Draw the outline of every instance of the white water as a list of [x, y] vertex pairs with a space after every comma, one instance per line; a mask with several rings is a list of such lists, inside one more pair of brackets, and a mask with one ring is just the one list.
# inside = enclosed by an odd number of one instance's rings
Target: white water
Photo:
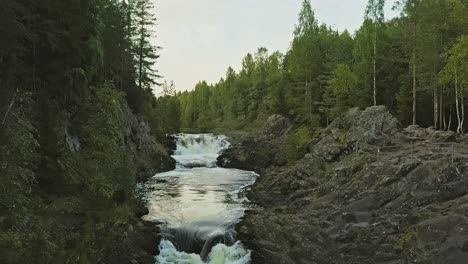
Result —
[[222, 135], [202, 134], [180, 134], [176, 136], [177, 140], [177, 149], [172, 157], [176, 160], [179, 167], [187, 167], [191, 168], [196, 167], [210, 167], [208, 168], [216, 167], [216, 160], [223, 150], [227, 149], [230, 145], [226, 136]]
[[235, 240], [235, 233], [234, 228], [244, 213], [246, 200], [241, 191], [244, 187], [253, 184], [257, 175], [251, 172], [216, 167], [216, 158], [230, 145], [225, 136], [206, 134], [189, 135], [180, 133], [177, 137], [177, 148], [173, 156], [177, 163], [177, 168], [169, 172], [158, 174], [152, 178], [146, 186], [149, 190], [147, 197], [149, 210], [146, 220], [162, 222], [161, 231], [163, 239], [159, 245], [160, 253], [156, 258], [156, 263], [163, 264], [250, 264], [250, 251], [243, 246], [241, 242]]
[[171, 242], [167, 240], [163, 240], [159, 246], [161, 254], [156, 258], [156, 263], [169, 263], [206, 264], [204, 263], [213, 264], [243, 264], [250, 263], [250, 251], [244, 248], [240, 242], [236, 242], [234, 245], [229, 247], [223, 244], [219, 244], [214, 247], [208, 257], [208, 259], [205, 263], [198, 254], [190, 254], [183, 252], [179, 252]]

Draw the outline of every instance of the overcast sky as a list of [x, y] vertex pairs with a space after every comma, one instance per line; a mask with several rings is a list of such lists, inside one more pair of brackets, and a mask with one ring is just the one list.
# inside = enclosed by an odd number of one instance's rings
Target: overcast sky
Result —
[[[156, 15], [158, 20], [156, 44], [164, 48], [160, 51], [161, 57], [156, 66], [163, 78], [169, 81], [173, 80], [178, 90], [192, 90], [198, 81], [205, 80], [209, 83], [214, 83], [224, 76], [228, 67], [232, 66], [237, 71], [240, 67], [242, 58], [249, 52], [254, 53], [258, 47], [265, 47], [271, 52], [278, 50], [284, 54], [292, 41], [292, 34], [301, 6], [302, 0], [154, 0], [156, 5]], [[352, 33], [359, 28], [363, 20], [365, 6], [368, 0], [311, 0], [316, 16], [320, 23], [325, 23], [341, 31], [347, 29]], [[393, 17], [396, 13], [390, 10], [394, 0], [387, 0], [386, 18]]]

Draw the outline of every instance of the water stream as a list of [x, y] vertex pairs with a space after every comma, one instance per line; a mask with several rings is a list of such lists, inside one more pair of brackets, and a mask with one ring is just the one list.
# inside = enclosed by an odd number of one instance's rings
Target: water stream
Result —
[[244, 187], [251, 185], [257, 177], [255, 173], [241, 170], [220, 168], [216, 166], [216, 159], [229, 145], [227, 138], [221, 135], [203, 134], [190, 135], [180, 133], [177, 137], [177, 148], [173, 156], [177, 163], [177, 168], [172, 171], [155, 175], [146, 185], [149, 214], [145, 216], [145, 220], [162, 222], [161, 229], [162, 240], [159, 246], [160, 254], [156, 258], [156, 264], [186, 264], [193, 263], [200, 264], [204, 263], [215, 264], [245, 264], [250, 263], [250, 251], [243, 246], [241, 242], [236, 241], [234, 228], [243, 215], [247, 205], [243, 192]]

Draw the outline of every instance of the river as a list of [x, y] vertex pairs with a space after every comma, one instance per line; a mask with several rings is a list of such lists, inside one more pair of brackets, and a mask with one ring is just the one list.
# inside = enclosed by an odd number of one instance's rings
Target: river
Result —
[[177, 166], [175, 170], [155, 175], [145, 186], [149, 214], [145, 216], [145, 220], [161, 222], [161, 231], [162, 239], [159, 246], [160, 253], [156, 258], [156, 264], [200, 264], [204, 263], [213, 264], [245, 264], [250, 263], [250, 251], [244, 247], [240, 241], [236, 241], [235, 226], [244, 214], [245, 209], [249, 206], [243, 191], [248, 186], [252, 185], [257, 177], [255, 173], [241, 170], [221, 168], [216, 166], [216, 159], [230, 144], [226, 136], [209, 134], [176, 134], [177, 148], [172, 157], [176, 160]]

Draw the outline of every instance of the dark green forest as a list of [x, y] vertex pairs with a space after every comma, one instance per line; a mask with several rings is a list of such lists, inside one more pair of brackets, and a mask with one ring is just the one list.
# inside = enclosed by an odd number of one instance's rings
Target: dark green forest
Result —
[[[3, 0], [0, 10], [0, 232], [0, 263], [101, 263], [111, 242], [119, 241], [133, 215], [136, 175], [139, 169], [149, 166], [161, 167], [159, 156], [167, 156], [163, 147], [155, 140], [162, 135], [159, 107], [151, 89], [158, 83], [158, 73], [153, 66], [158, 57], [159, 48], [151, 42], [155, 20], [152, 0]], [[145, 141], [139, 137], [148, 125], [153, 128]]]
[[465, 119], [468, 78], [468, 0], [413, 0], [399, 1], [394, 8], [401, 14], [390, 20], [385, 19], [383, 0], [369, 0], [367, 7], [363, 12], [365, 20], [357, 32], [339, 31], [316, 21], [311, 1], [305, 0], [303, 4], [289, 49], [283, 54], [279, 52], [270, 52], [263, 47], [253, 54], [247, 54], [242, 60], [242, 68], [238, 71], [228, 68], [225, 76], [213, 85], [203, 81], [197, 84], [194, 90], [178, 94], [181, 128], [188, 131], [237, 130], [259, 128], [270, 114], [280, 114], [288, 117], [298, 125], [313, 131], [328, 124], [351, 106], [363, 108], [374, 105], [384, 105], [395, 114], [404, 125], [417, 124], [424, 127], [432, 126], [437, 129], [450, 129], [463, 133], [466, 128]]
[[[295, 141], [306, 142], [317, 130], [338, 118], [349, 108], [384, 105], [406, 125], [413, 124], [464, 133], [468, 125], [464, 123], [468, 97], [468, 0], [400, 0], [395, 7], [401, 13], [397, 18], [386, 20], [383, 12], [384, 0], [371, 0], [363, 14], [365, 21], [357, 32], [340, 31], [318, 23], [309, 0], [304, 0], [290, 47], [284, 54], [261, 48], [254, 54], [248, 54], [243, 58], [241, 70], [227, 69], [226, 75], [213, 85], [200, 81], [192, 91], [176, 92], [174, 85], [163, 82], [156, 63], [161, 51], [154, 30], [156, 21], [152, 0], [1, 0], [0, 17], [0, 263], [103, 263], [111, 244], [119, 240], [134, 216], [135, 204], [135, 185], [142, 170], [149, 167], [163, 169], [167, 153], [161, 143], [166, 134], [184, 131], [249, 131], [259, 128], [270, 114], [281, 114], [291, 119], [298, 128]], [[157, 86], [163, 86], [163, 95], [157, 98], [153, 92]]]

